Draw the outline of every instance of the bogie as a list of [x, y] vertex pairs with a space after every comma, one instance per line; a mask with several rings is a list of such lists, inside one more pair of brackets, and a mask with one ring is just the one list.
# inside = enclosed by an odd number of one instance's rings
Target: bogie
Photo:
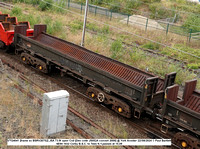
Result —
[[103, 103], [107, 105], [111, 105], [112, 106], [112, 110], [113, 110], [123, 116], [129, 118], [131, 118], [131, 113], [132, 109], [130, 105], [127, 103], [113, 96], [108, 94], [109, 93], [106, 93], [100, 89], [98, 88], [93, 87], [89, 87], [86, 92], [86, 96], [87, 95], [92, 98], [96, 101], [100, 103]]

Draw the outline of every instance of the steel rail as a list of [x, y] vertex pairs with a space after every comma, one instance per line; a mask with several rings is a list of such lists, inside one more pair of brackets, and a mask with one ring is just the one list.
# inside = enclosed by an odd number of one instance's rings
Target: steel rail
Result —
[[[181, 63], [179, 64], [183, 66], [180, 67], [184, 70], [187, 70], [194, 73], [198, 75], [200, 75], [200, 72], [197, 70], [188, 68], [185, 66], [189, 63], [184, 61], [183, 61], [167, 55], [160, 53], [154, 50], [142, 48], [139, 44], [135, 43], [131, 42], [133, 43], [122, 42], [122, 43], [125, 47], [128, 50], [134, 47], [135, 47], [143, 51], [147, 52], [156, 56], [164, 57], [168, 59], [174, 61], [172, 62], [168, 61], [162, 60], [164, 62], [168, 62], [169, 64], [173, 64], [173, 62], [176, 62]], [[103, 35], [102, 33], [98, 33], [98, 32], [87, 29], [86, 30], [89, 34], [96, 35], [100, 34]], [[108, 39], [112, 41], [116, 41], [116, 39], [108, 37]], [[67, 26], [64, 26], [68, 29], [71, 30], [71, 27]]]
[[[154, 50], [148, 49], [146, 49], [139, 46], [141, 45], [134, 43], [130, 43], [122, 42], [122, 43], [125, 47], [126, 48], [131, 48], [135, 47], [143, 51], [153, 54], [158, 56], [165, 57], [168, 59], [175, 61], [173, 62], [178, 62], [184, 65], [184, 66], [181, 67], [182, 69], [187, 70], [196, 74], [200, 74], [200, 72], [198, 72], [198, 70], [191, 69], [186, 67], [186, 65], [189, 63], [172, 57], [158, 52]], [[101, 34], [103, 33], [100, 33], [87, 29], [87, 32], [94, 35]], [[115, 41], [117, 40], [113, 38], [109, 38], [109, 40], [114, 41]], [[173, 63], [168, 61], [168, 63], [172, 64]], [[69, 29], [71, 28], [67, 26], [68, 30]]]
[[[71, 107], [69, 105], [68, 110], [83, 120], [97, 129], [98, 129], [103, 133], [109, 137], [113, 139], [117, 139], [117, 137], [100, 126], [98, 125], [94, 122], [88, 118], [81, 114]], [[66, 121], [73, 129], [79, 133], [84, 137], [88, 139], [94, 138], [93, 137], [83, 130], [76, 126], [68, 119]], [[27, 95], [29, 98], [33, 99], [37, 99], [37, 101], [42, 107], [42, 100], [36, 97], [31, 93], [26, 91], [23, 87], [17, 84], [14, 84], [14, 87], [19, 90], [23, 93]], [[23, 80], [27, 82], [33, 86], [39, 88], [41, 91], [46, 92], [48, 91], [42, 88], [34, 82], [29, 79], [22, 74], [21, 73], [18, 77]], [[15, 66], [11, 65], [13, 64], [9, 64], [4, 60], [1, 61], [6, 64], [13, 69], [15, 69]], [[134, 147], [128, 146], [122, 146], [127, 149], [131, 149]], [[21, 71], [17, 69], [18, 73], [19, 72]], [[8, 77], [11, 79], [13, 78]]]
[[[116, 139], [117, 137], [109, 132], [105, 130], [105, 129], [98, 125], [94, 122], [88, 118], [81, 114], [77, 111], [71, 107], [69, 106], [68, 105], [68, 110], [83, 120], [88, 123], [92, 126], [100, 130], [100, 131], [113, 139]], [[79, 133], [86, 138], [89, 139], [94, 138], [86, 132], [75, 125], [68, 119], [67, 118], [66, 122]], [[32, 99], [37, 99], [38, 103], [42, 106], [42, 101], [36, 97], [31, 93], [26, 91], [22, 86], [15, 84], [14, 83], [14, 87], [18, 89], [23, 93], [25, 94]], [[19, 78], [20, 78], [32, 85], [38, 88], [43, 91], [47, 92], [47, 91], [36, 84], [32, 81], [21, 74], [20, 76], [19, 74]], [[122, 146], [128, 149], [130, 149], [133, 147], [127, 146]]]
[[[93, 102], [89, 97], [73, 88], [62, 83], [57, 79], [59, 78], [54, 78], [46, 75], [40, 72], [38, 72], [39, 75], [44, 76], [49, 80], [53, 81], [52, 82], [65, 89], [72, 92], [72, 93], [76, 94], [82, 98], [84, 100], [90, 101], [96, 106], [101, 106], [102, 109], [108, 112], [110, 112], [114, 115], [118, 115], [118, 114], [111, 110], [103, 106], [102, 106], [96, 102]], [[147, 127], [145, 127], [142, 125], [141, 124], [145, 123], [141, 120], [137, 120], [140, 122], [136, 123], [134, 120], [134, 122], [128, 119], [126, 119], [126, 122], [134, 128], [137, 128], [139, 131], [144, 132], [147, 134], [150, 134], [157, 138], [163, 138], [163, 135], [165, 138], [169, 138], [171, 137], [166, 137], [167, 136], [162, 134], [162, 137], [160, 133], [158, 134], [159, 129], [157, 132], [154, 132], [154, 130]], [[10, 63], [3, 59], [2, 58], [2, 62], [7, 65], [13, 69], [14, 69], [22, 74], [23, 74], [23, 70], [22, 72], [19, 67], [11, 61]], [[17, 61], [18, 65], [20, 64], [18, 59], [15, 57], [13, 57], [14, 61]], [[34, 68], [30, 68], [29, 66], [24, 66], [27, 68], [35, 70]], [[121, 116], [120, 118], [124, 119], [122, 118], [125, 118]], [[174, 144], [171, 145], [175, 146]], [[37, 86], [36, 84], [35, 86]]]
[[8, 4], [4, 2], [0, 2], [0, 7], [11, 10], [14, 6], [10, 4]]
[[[68, 110], [70, 111], [85, 121], [89, 123], [96, 128], [100, 130], [105, 134], [110, 137], [114, 139], [117, 138], [117, 137], [112, 134], [104, 129], [100, 126], [98, 125], [88, 118], [81, 114], [77, 111], [71, 107], [69, 106], [68, 105]], [[39, 88], [41, 90], [45, 92], [46, 92], [48, 91], [42, 88], [32, 81], [26, 77], [22, 75], [18, 76], [25, 81], [31, 82], [29, 83], [34, 86]]]
[[[66, 121], [67, 125], [68, 124], [76, 131], [84, 137], [88, 139], [90, 139], [93, 137], [91, 136], [86, 132], [75, 125], [68, 119]], [[37, 100], [40, 106], [41, 105], [42, 107], [42, 101], [34, 96], [32, 93], [26, 91], [22, 86], [15, 84], [14, 83], [14, 87], [20, 91], [21, 92], [25, 94], [30, 98], [33, 99], [37, 99]], [[75, 110], [74, 112], [76, 112]]]
[[[141, 131], [146, 133], [147, 135], [150, 134], [154, 137], [162, 139], [165, 138], [171, 138], [172, 136], [171, 134], [170, 137], [166, 134], [162, 134], [159, 130], [156, 129], [154, 125], [152, 125], [152, 127], [149, 125], [146, 126], [148, 127], [141, 127], [140, 125], [141, 121], [140, 121], [137, 123], [132, 121], [128, 119], [127, 118], [127, 122], [132, 126], [135, 128], [139, 129]], [[102, 132], [108, 136], [114, 139], [118, 138], [100, 126], [96, 124], [92, 121], [72, 108], [69, 105], [69, 111], [70, 111], [85, 121], [101, 131]], [[55, 83], [64, 88], [70, 89], [70, 91], [72, 91], [79, 95], [83, 97], [85, 97], [90, 100], [88, 96], [85, 95], [70, 87], [60, 83], [60, 82], [53, 78], [51, 78], [51, 81]], [[26, 81], [30, 82], [32, 86], [38, 87], [42, 90], [46, 92], [48, 92], [39, 86], [34, 82], [24, 76], [18, 76], [25, 81]], [[104, 108], [108, 110], [108, 112], [114, 112], [110, 110], [111, 109]], [[131, 147], [123, 146], [129, 149], [129, 148], [133, 148]], [[174, 144], [172, 144], [173, 146], [179, 148]], [[97, 104], [98, 106], [100, 105], [98, 104]], [[115, 112], [114, 114], [116, 114]]]

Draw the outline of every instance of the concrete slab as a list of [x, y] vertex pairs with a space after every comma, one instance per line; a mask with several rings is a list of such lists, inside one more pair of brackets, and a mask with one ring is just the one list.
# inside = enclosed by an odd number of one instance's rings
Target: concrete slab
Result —
[[[129, 17], [129, 22], [128, 24], [131, 25], [135, 26], [140, 27], [140, 28], [145, 30], [146, 28], [146, 24], [148, 23], [147, 30], [156, 30], [161, 29], [159, 30], [164, 30], [164, 28], [156, 21], [152, 19], [148, 19], [148, 22], [147, 21], [147, 17], [146, 17], [139, 15], [133, 15]], [[127, 25], [127, 20], [128, 18], [126, 18], [122, 20], [119, 22], [126, 23]]]

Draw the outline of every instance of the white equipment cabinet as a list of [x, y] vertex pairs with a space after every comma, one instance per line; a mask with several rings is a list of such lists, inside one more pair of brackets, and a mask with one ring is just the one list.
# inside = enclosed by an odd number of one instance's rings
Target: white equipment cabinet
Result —
[[42, 116], [41, 120], [40, 133], [45, 137], [50, 135], [64, 131], [65, 131], [66, 125], [67, 112], [69, 99], [69, 94], [68, 92], [64, 90], [60, 90], [60, 91], [51, 92], [47, 93], [44, 94], [43, 99]]

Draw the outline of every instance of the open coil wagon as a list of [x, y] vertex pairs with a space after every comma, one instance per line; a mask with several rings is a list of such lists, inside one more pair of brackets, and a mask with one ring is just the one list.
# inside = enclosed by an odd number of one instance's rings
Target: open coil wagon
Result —
[[[34, 28], [34, 36], [29, 38], [20, 34], [16, 34], [15, 39], [16, 53], [21, 55], [21, 59], [26, 63], [31, 64], [45, 73], [48, 73], [53, 65], [60, 69], [62, 73], [70, 73], [78, 78], [90, 86], [88, 89], [87, 94], [98, 101], [107, 104], [112, 105], [114, 110], [124, 116], [130, 118], [133, 113], [135, 117], [139, 118], [141, 113], [144, 111], [146, 111], [153, 115], [154, 109], [159, 108], [159, 104], [162, 100], [164, 96], [164, 91], [167, 86], [173, 85], [175, 78], [176, 74], [174, 73], [166, 75], [165, 81], [159, 78], [135, 68], [90, 51], [84, 48], [63, 40], [57, 38], [49, 35], [45, 33], [46, 27], [45, 25], [36, 25]], [[23, 32], [25, 33], [26, 27], [21, 27], [20, 29], [16, 28], [15, 33]]]
[[18, 22], [16, 17], [10, 17], [10, 15], [8, 14], [2, 14], [0, 11], [0, 48], [4, 48], [9, 46], [13, 43], [14, 39], [13, 40], [14, 36], [14, 30], [15, 26], [19, 25], [23, 25], [27, 26], [27, 31], [26, 36], [33, 36], [33, 29], [30, 28], [30, 23], [27, 21], [22, 22]]
[[183, 97], [181, 98], [178, 97], [178, 91], [179, 87], [178, 85], [174, 85], [170, 87], [167, 88], [161, 116], [163, 123], [161, 127], [161, 131], [164, 133], [171, 131], [175, 133], [173, 141], [178, 143], [180, 147], [196, 149], [200, 147], [200, 92], [194, 89], [196, 89], [197, 80], [192, 80], [187, 82], [186, 81]]

